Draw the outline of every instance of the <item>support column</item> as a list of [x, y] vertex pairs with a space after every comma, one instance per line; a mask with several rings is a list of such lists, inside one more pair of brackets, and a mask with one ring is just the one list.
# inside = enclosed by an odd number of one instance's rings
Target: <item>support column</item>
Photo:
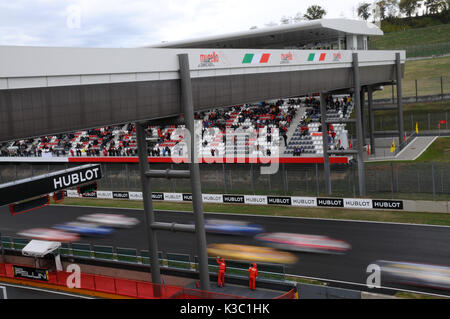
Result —
[[197, 155], [198, 155], [195, 135], [194, 122], [194, 111], [189, 63], [188, 54], [179, 54], [181, 90], [181, 103], [184, 113], [185, 123], [191, 137], [189, 157], [189, 164], [191, 175], [191, 183], [192, 199], [195, 222], [197, 251], [199, 264], [200, 284], [200, 289], [206, 291], [210, 290], [208, 263], [208, 258], [206, 248], [206, 237], [203, 212], [203, 203], [200, 178], [200, 173]]
[[397, 108], [398, 116], [397, 114], [398, 125], [399, 147], [402, 150], [405, 145], [403, 144], [404, 134], [403, 116], [402, 99], [402, 76], [401, 72], [400, 53], [396, 53], [396, 75], [397, 97]]
[[363, 140], [361, 109], [360, 93], [359, 70], [359, 66], [358, 53], [353, 53], [353, 69], [354, 91], [354, 107], [356, 115], [356, 131], [358, 142], [357, 154], [358, 170], [359, 190], [360, 196], [365, 196], [365, 176], [363, 154], [364, 153], [363, 146]]
[[[153, 207], [151, 183], [150, 178], [146, 176], [145, 172], [149, 170], [148, 157], [148, 150], [145, 131], [143, 126], [139, 123], [135, 123], [138, 148], [139, 163], [140, 175], [142, 187], [142, 191], [144, 206], [144, 221], [146, 228], [151, 268], [151, 272], [152, 282], [156, 284], [161, 284], [160, 267], [158, 257], [158, 251], [156, 231], [152, 229], [151, 225], [155, 220]], [[154, 289], [154, 293], [158, 296], [160, 295], [159, 286], [155, 284]]]
[[372, 86], [368, 86], [367, 90], [368, 94], [368, 106], [369, 126], [370, 146], [370, 153], [375, 155], [376, 151], [375, 141], [374, 132], [374, 122], [373, 101], [373, 90]]
[[330, 195], [332, 194], [331, 185], [330, 167], [328, 149], [328, 126], [326, 123], [326, 106], [327, 108], [325, 97], [325, 93], [321, 92], [320, 95], [320, 99], [321, 121], [322, 129], [323, 149], [324, 167], [325, 189], [327, 194]]
[[362, 126], [363, 142], [363, 146], [367, 145], [366, 140], [367, 125], [366, 121], [365, 110], [365, 87], [361, 87], [360, 94], [361, 112]]

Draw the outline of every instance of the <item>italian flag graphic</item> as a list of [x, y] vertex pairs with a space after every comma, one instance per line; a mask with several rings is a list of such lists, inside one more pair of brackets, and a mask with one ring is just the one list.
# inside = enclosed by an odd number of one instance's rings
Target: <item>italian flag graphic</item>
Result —
[[317, 62], [324, 61], [326, 57], [326, 53], [322, 53], [318, 54], [314, 53], [310, 53], [308, 57], [307, 61], [313, 62]]
[[253, 64], [268, 63], [271, 53], [259, 53], [255, 54], [251, 53], [247, 53], [244, 57], [242, 63], [245, 64]]

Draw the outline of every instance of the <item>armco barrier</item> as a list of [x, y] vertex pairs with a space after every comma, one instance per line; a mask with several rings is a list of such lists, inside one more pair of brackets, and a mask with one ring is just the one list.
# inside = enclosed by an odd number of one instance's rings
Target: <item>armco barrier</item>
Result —
[[[182, 287], [155, 284], [147, 282], [90, 274], [81, 274], [81, 289], [107, 293], [120, 296], [144, 299], [171, 299], [175, 298], [194, 299], [202, 298], [205, 299], [209, 298], [220, 299], [246, 299], [245, 297], [206, 292], [192, 289], [186, 289]], [[71, 273], [63, 271], [58, 272], [48, 272], [48, 281], [44, 280], [27, 279], [22, 277], [18, 279], [30, 282], [38, 282], [63, 287], [67, 287], [67, 280]], [[0, 277], [14, 278], [13, 268], [13, 264], [0, 264]]]

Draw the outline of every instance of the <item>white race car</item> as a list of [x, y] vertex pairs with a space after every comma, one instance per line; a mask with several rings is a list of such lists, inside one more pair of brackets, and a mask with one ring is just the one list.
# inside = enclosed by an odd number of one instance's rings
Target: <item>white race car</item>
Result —
[[261, 241], [272, 247], [284, 250], [309, 252], [324, 253], [344, 253], [351, 248], [351, 245], [344, 241], [330, 238], [325, 236], [297, 234], [293, 233], [265, 233], [255, 236], [256, 239]]
[[136, 218], [125, 216], [126, 215], [112, 214], [96, 213], [79, 217], [78, 219], [82, 221], [87, 222], [95, 223], [107, 226], [119, 228], [130, 228], [138, 224], [139, 224], [139, 220]]

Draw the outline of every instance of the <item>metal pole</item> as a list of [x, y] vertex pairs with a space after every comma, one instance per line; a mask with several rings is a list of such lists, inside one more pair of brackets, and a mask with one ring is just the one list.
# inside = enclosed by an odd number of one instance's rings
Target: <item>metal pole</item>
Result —
[[396, 53], [396, 73], [397, 95], [397, 101], [398, 113], [397, 117], [398, 121], [399, 146], [400, 151], [405, 146], [401, 141], [403, 140], [404, 132], [403, 116], [402, 97], [402, 76], [400, 58], [400, 53]]
[[434, 162], [432, 162], [432, 186], [433, 196], [433, 200], [436, 200], [436, 196], [435, 183], [435, 175]]
[[179, 54], [181, 89], [181, 103], [183, 107], [186, 126], [191, 135], [190, 152], [189, 156], [190, 158], [189, 164], [191, 173], [191, 182], [192, 198], [195, 221], [197, 242], [197, 250], [199, 261], [200, 289], [206, 291], [210, 290], [208, 263], [208, 258], [206, 248], [206, 237], [203, 212], [203, 204], [199, 166], [197, 156], [197, 145], [195, 137], [194, 122], [194, 111], [189, 63], [188, 54]]
[[368, 107], [369, 125], [370, 145], [370, 154], [375, 154], [376, 150], [375, 144], [374, 129], [374, 122], [373, 103], [373, 89], [370, 85], [367, 89], [368, 89]]
[[390, 163], [391, 169], [391, 187], [392, 199], [394, 199], [394, 173], [393, 164], [392, 162]]
[[441, 99], [445, 98], [444, 97], [443, 84], [443, 78], [441, 75], [440, 79], [441, 89]]
[[360, 94], [361, 111], [362, 127], [363, 145], [366, 145], [366, 131], [367, 125], [366, 125], [365, 106], [365, 87], [361, 87]]
[[417, 83], [417, 79], [415, 79], [415, 90], [416, 98], [416, 102], [418, 102], [418, 90]]
[[320, 101], [321, 119], [322, 131], [323, 149], [324, 167], [325, 187], [326, 193], [329, 195], [332, 195], [331, 184], [330, 167], [328, 151], [328, 126], [326, 123], [326, 108], [325, 93], [321, 91], [320, 96]]
[[320, 191], [319, 184], [318, 178], [319, 180], [318, 173], [318, 165], [316, 162], [315, 166], [316, 178], [317, 197], [321, 196], [320, 195]]
[[142, 189], [142, 193], [144, 205], [144, 222], [146, 226], [147, 237], [149, 249], [149, 253], [151, 269], [152, 282], [158, 284], [154, 286], [154, 293], [158, 296], [160, 295], [159, 286], [161, 283], [160, 269], [158, 257], [158, 251], [156, 231], [151, 228], [151, 224], [155, 222], [153, 207], [151, 183], [151, 179], [144, 174], [149, 169], [147, 144], [144, 127], [138, 123], [136, 123], [136, 135], [138, 147], [139, 164]]
[[354, 92], [356, 119], [356, 132], [358, 140], [358, 153], [357, 157], [358, 163], [358, 170], [359, 190], [360, 196], [365, 196], [366, 192], [365, 187], [365, 180], [363, 154], [364, 141], [362, 127], [362, 122], [360, 102], [360, 91], [359, 72], [359, 68], [358, 53], [353, 53], [353, 70], [354, 88]]

